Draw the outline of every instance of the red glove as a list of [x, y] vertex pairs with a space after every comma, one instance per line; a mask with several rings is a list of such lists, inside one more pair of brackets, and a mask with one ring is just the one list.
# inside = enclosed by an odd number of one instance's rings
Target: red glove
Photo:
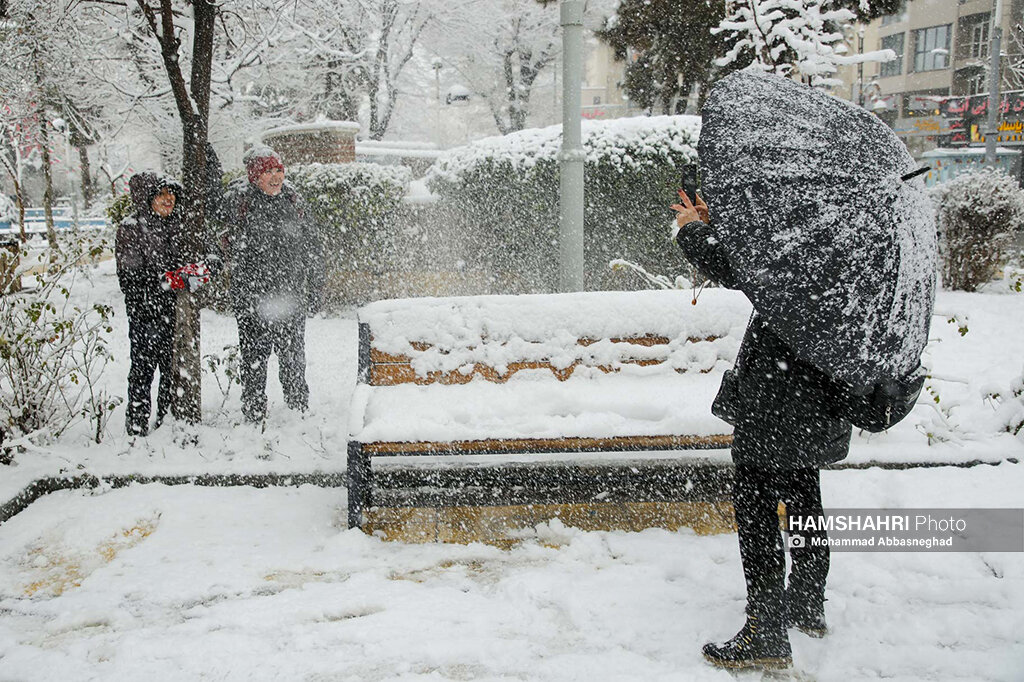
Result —
[[187, 286], [190, 292], [193, 292], [203, 285], [209, 282], [211, 274], [209, 268], [203, 263], [192, 263], [175, 270], [164, 273], [165, 286], [171, 290], [183, 290]]
[[180, 270], [176, 270], [172, 271], [168, 271], [163, 274], [163, 288], [175, 291], [184, 289], [186, 285], [184, 278], [180, 274]]

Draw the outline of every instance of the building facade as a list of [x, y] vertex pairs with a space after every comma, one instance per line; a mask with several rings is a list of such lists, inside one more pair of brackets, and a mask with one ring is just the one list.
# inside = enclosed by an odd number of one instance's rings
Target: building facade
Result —
[[[987, 110], [990, 43], [995, 0], [912, 0], [897, 14], [884, 17], [855, 29], [851, 42], [858, 52], [891, 49], [898, 55], [895, 60], [846, 68], [841, 75], [848, 85], [840, 94], [874, 111], [893, 128], [916, 157], [935, 148], [961, 148], [984, 145]], [[1024, 28], [1024, 0], [1002, 0], [1001, 94], [999, 147], [1024, 148]]]

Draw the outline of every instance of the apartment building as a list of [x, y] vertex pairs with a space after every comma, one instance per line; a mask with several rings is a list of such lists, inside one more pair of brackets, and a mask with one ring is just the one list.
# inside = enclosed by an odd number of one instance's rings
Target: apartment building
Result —
[[[984, 132], [988, 108], [987, 103], [990, 33], [995, 0], [910, 0], [900, 13], [880, 18], [855, 30], [852, 42], [859, 52], [891, 48], [898, 56], [896, 60], [847, 68], [841, 75], [848, 84], [839, 94], [860, 103], [880, 116], [903, 138], [915, 157], [935, 147], [964, 147], [984, 144]], [[1024, 63], [1024, 0], [1001, 0], [1003, 16], [1001, 130], [998, 142], [1001, 147], [1024, 147], [1024, 136], [1021, 131], [1024, 120]]]

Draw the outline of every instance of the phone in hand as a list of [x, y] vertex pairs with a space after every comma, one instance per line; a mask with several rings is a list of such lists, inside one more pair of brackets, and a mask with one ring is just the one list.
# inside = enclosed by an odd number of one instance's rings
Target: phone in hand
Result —
[[696, 204], [697, 192], [699, 187], [698, 170], [697, 164], [686, 164], [682, 170], [681, 187], [689, 199], [691, 203]]

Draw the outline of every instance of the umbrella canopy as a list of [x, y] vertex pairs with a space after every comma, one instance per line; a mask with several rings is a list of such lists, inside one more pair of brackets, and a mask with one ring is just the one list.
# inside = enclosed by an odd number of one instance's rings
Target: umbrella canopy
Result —
[[699, 142], [703, 195], [710, 208], [712, 228], [746, 294], [771, 327], [802, 358], [837, 378], [859, 386], [899, 377], [915, 369], [925, 345], [934, 297], [937, 250], [935, 219], [921, 179], [901, 180], [917, 166], [904, 145], [880, 119], [857, 106], [790, 80], [751, 69], [732, 74], [715, 85], [703, 109], [703, 125]]

